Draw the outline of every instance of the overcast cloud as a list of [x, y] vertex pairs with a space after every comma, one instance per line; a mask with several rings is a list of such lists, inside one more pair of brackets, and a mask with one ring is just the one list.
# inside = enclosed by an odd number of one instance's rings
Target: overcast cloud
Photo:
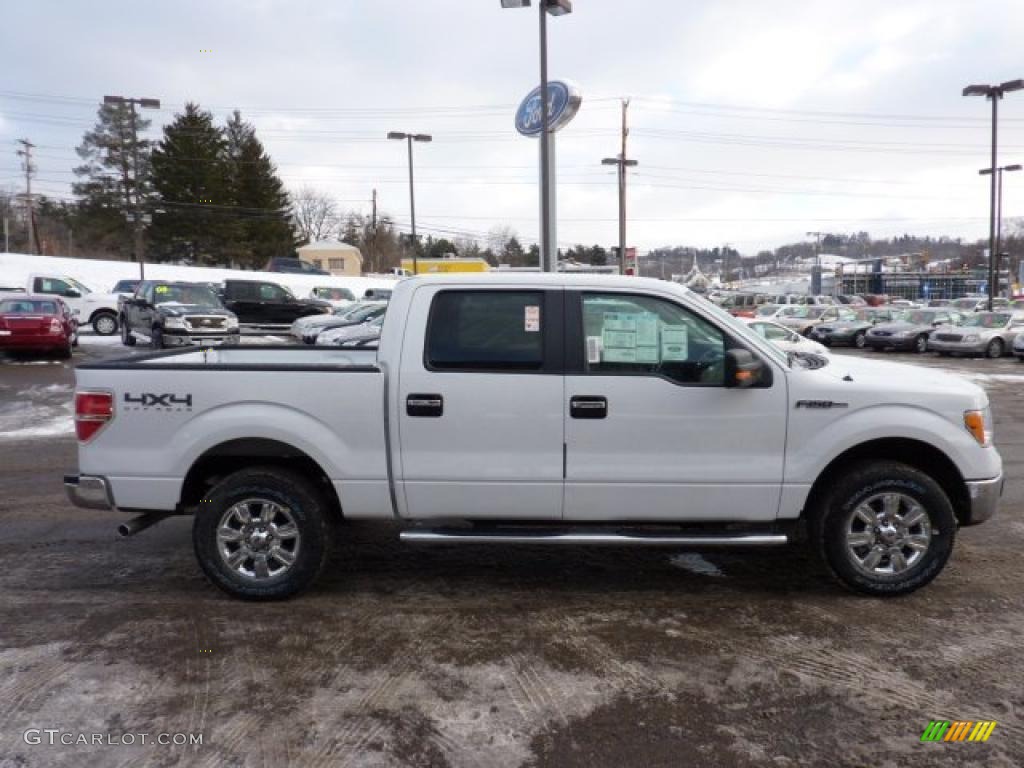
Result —
[[[615, 178], [599, 161], [618, 152], [619, 96], [632, 97], [629, 153], [641, 163], [630, 179], [630, 243], [645, 249], [665, 244], [714, 245], [728, 241], [745, 253], [803, 237], [806, 230], [869, 231], [878, 237], [908, 231], [978, 238], [987, 232], [987, 187], [976, 171], [988, 164], [988, 104], [959, 96], [963, 85], [1024, 77], [1024, 2], [973, 0], [798, 2], [641, 0], [575, 0], [573, 15], [549, 20], [550, 73], [579, 83], [585, 99], [580, 114], [557, 136], [559, 243], [612, 244], [617, 239]], [[433, 133], [435, 143], [417, 146], [417, 224], [434, 234], [483, 233], [496, 224], [511, 224], [527, 242], [537, 238], [537, 142], [516, 135], [511, 121], [516, 103], [538, 81], [536, 10], [501, 10], [499, 0], [400, 0], [85, 2], [33, 1], [4, 7], [0, 92], [0, 185], [18, 184], [14, 139], [26, 137], [38, 145], [38, 191], [67, 197], [76, 146], [104, 93], [156, 97], [164, 102], [150, 135], [189, 99], [224, 117], [236, 106], [255, 124], [289, 188], [310, 184], [334, 195], [343, 207], [368, 212], [372, 188], [378, 189], [380, 208], [404, 226], [408, 219], [404, 145], [383, 140], [388, 129]], [[1008, 96], [1001, 106], [1001, 162], [1024, 162], [1024, 92]], [[1024, 215], [1024, 180], [1007, 176], [1004, 216]]]

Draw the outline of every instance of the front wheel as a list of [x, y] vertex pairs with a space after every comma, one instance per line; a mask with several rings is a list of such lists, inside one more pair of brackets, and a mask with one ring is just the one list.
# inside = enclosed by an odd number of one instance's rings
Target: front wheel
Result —
[[122, 344], [126, 346], [135, 346], [136, 340], [130, 330], [126, 321], [125, 321], [123, 317], [120, 323], [121, 337]]
[[914, 349], [916, 353], [921, 354], [927, 352], [928, 338], [926, 335], [922, 334], [915, 338], [914, 343]]
[[151, 332], [151, 347], [156, 350], [161, 350], [165, 348], [165, 344], [163, 334], [163, 329], [159, 327], [154, 327]]
[[201, 502], [193, 524], [193, 544], [200, 566], [214, 584], [232, 596], [253, 600], [272, 600], [290, 597], [311, 585], [326, 564], [329, 547], [329, 510], [315, 486], [301, 474], [274, 467], [257, 467], [238, 471], [223, 479]]
[[1000, 358], [1003, 353], [1003, 343], [1001, 339], [996, 338], [991, 341], [986, 348], [986, 356], [991, 359]]
[[859, 349], [863, 349], [866, 345], [866, 333], [863, 331], [861, 331], [856, 333], [853, 339], [853, 346]]
[[92, 324], [94, 330], [97, 335], [106, 336], [110, 336], [117, 332], [118, 328], [117, 317], [109, 312], [102, 312], [93, 317]]
[[899, 462], [875, 461], [855, 465], [834, 483], [813, 514], [811, 522], [812, 542], [830, 572], [838, 581], [851, 590], [874, 596], [893, 596], [909, 593], [927, 584], [941, 572], [951, 553], [955, 537], [956, 519], [949, 499], [935, 480], [919, 470]]

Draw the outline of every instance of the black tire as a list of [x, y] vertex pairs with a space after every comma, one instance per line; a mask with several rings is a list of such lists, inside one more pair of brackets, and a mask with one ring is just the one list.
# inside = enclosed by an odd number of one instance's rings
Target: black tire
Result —
[[1004, 351], [1004, 345], [1002, 340], [998, 338], [994, 339], [987, 345], [985, 353], [986, 357], [993, 359], [1001, 358]]
[[[925, 473], [902, 463], [891, 461], [875, 461], [856, 464], [835, 480], [816, 508], [811, 510], [810, 529], [812, 546], [832, 576], [850, 590], [873, 596], [895, 596], [909, 593], [931, 582], [943, 569], [953, 548], [957, 523], [951, 503], [938, 483]], [[930, 538], [926, 550], [901, 573], [869, 573], [855, 561], [857, 554], [848, 546], [847, 537], [850, 524], [864, 525], [856, 519], [858, 508], [885, 493], [897, 493], [919, 505], [924, 511]], [[887, 553], [880, 562], [892, 567], [892, 562]], [[863, 546], [865, 552], [885, 545]]]
[[866, 332], [860, 331], [854, 335], [853, 340], [853, 345], [855, 348], [862, 349], [866, 346]]
[[136, 345], [136, 341], [123, 317], [120, 323], [121, 340], [123, 345], [131, 347]]
[[151, 345], [154, 350], [161, 350], [165, 348], [165, 344], [163, 336], [163, 329], [159, 327], [154, 327], [151, 331]]
[[938, 354], [943, 357], [949, 357], [953, 354], [952, 353], [948, 351], [939, 351]]
[[914, 351], [919, 354], [927, 353], [928, 338], [926, 334], [921, 334], [914, 339]]
[[73, 343], [71, 339], [69, 339], [67, 345], [59, 349], [57, 353], [58, 358], [64, 360], [71, 359], [73, 355]]
[[[201, 502], [193, 524], [193, 545], [200, 566], [212, 583], [230, 595], [243, 599], [266, 601], [288, 598], [308, 588], [320, 574], [327, 562], [331, 540], [331, 512], [320, 493], [306, 477], [292, 471], [273, 467], [256, 467], [235, 472], [216, 485]], [[298, 531], [295, 559], [283, 573], [262, 578], [247, 576], [230, 567], [220, 553], [218, 546], [218, 531], [222, 520], [235, 505], [249, 499], [266, 500], [286, 509]]]
[[95, 314], [91, 321], [95, 334], [103, 336], [110, 336], [117, 332], [119, 325], [117, 316], [111, 312], [103, 311]]

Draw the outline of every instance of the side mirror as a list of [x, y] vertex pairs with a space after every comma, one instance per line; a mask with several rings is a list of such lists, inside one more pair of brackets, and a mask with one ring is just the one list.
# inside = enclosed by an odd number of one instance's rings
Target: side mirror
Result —
[[73, 289], [68, 289], [64, 291], [63, 296], [67, 298], [80, 298], [82, 294], [78, 291]]
[[726, 351], [724, 360], [725, 386], [729, 388], [748, 388], [760, 382], [764, 374], [764, 364], [762, 360], [746, 349], [732, 349]]

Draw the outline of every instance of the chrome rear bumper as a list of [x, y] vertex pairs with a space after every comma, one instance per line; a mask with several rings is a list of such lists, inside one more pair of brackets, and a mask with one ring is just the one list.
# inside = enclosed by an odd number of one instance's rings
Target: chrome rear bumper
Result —
[[103, 477], [83, 475], [64, 475], [64, 484], [68, 499], [76, 506], [88, 509], [116, 509], [108, 482]]

